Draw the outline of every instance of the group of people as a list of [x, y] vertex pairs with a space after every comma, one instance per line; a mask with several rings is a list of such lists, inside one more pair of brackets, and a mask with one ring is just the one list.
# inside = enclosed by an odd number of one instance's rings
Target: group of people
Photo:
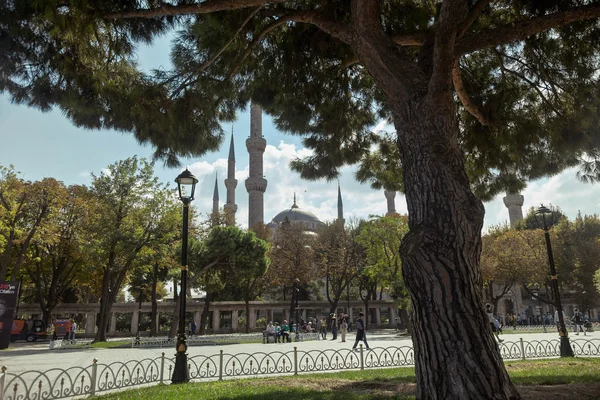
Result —
[[[318, 328], [321, 340], [327, 340], [328, 328], [332, 335], [332, 340], [337, 340], [338, 331], [341, 337], [341, 342], [346, 342], [346, 338], [347, 332], [351, 331], [351, 322], [348, 316], [342, 313], [338, 317], [334, 314], [330, 314], [329, 321], [324, 316], [319, 322]], [[291, 330], [287, 320], [284, 320], [280, 326], [278, 322], [269, 321], [265, 331], [265, 336], [268, 344], [270, 336], [275, 343], [280, 343], [291, 342], [290, 334]], [[369, 349], [365, 331], [364, 313], [360, 311], [359, 316], [355, 324], [356, 330], [356, 339], [352, 349], [356, 350], [359, 342], [363, 341], [367, 349]], [[305, 324], [300, 322], [300, 329], [309, 333], [316, 332], [311, 320]]]
[[268, 344], [270, 337], [273, 337], [275, 343], [282, 343], [291, 342], [290, 333], [290, 327], [287, 320], [285, 319], [281, 325], [277, 322], [274, 323], [270, 320], [267, 326], [265, 333]]
[[[563, 320], [566, 324], [569, 322], [575, 326], [575, 335], [579, 335], [580, 331], [586, 336], [586, 327], [591, 326], [591, 322], [586, 314], [575, 308], [573, 316], [569, 319], [564, 311], [562, 312], [563, 316]], [[499, 342], [504, 341], [499, 338], [499, 333], [502, 333], [502, 316], [497, 317], [493, 315], [491, 303], [486, 304], [486, 310], [492, 330], [497, 337]], [[554, 312], [554, 318], [549, 312], [544, 316], [540, 316], [543, 323], [548, 325], [555, 324], [560, 331], [558, 310]], [[517, 320], [515, 315], [507, 314], [510, 325], [516, 329], [516, 324]]]

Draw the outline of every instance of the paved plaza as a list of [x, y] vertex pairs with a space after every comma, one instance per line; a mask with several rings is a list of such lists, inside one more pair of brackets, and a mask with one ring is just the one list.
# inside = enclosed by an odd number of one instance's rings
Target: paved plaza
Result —
[[[159, 358], [164, 351], [166, 357], [172, 357], [175, 353], [175, 349], [170, 347], [145, 349], [133, 348], [101, 349], [49, 350], [48, 341], [34, 344], [22, 343], [13, 343], [14, 347], [0, 353], [0, 366], [6, 366], [11, 373], [16, 374], [31, 370], [45, 371], [55, 368], [68, 369], [74, 367], [88, 367], [95, 357], [99, 363], [108, 364], [115, 362], [125, 362], [133, 360], [152, 359]], [[208, 346], [193, 346], [188, 349], [189, 357], [201, 355], [209, 356], [219, 354], [220, 350], [227, 354], [285, 352], [292, 351], [295, 346], [300, 351], [318, 350], [316, 351], [350, 349], [354, 343], [355, 333], [348, 334], [346, 342], [342, 343], [339, 338], [335, 341], [329, 340], [332, 336], [328, 333], [328, 340], [287, 343], [261, 344], [239, 344]], [[398, 336], [393, 330], [368, 333], [367, 337], [370, 347], [375, 349], [375, 353], [379, 353], [378, 348], [413, 346], [410, 337]], [[526, 342], [558, 339], [558, 335], [555, 331], [551, 333], [519, 333], [505, 334], [501, 336], [505, 342], [518, 342], [520, 337]], [[587, 336], [570, 334], [571, 341], [600, 338], [600, 332], [589, 332]]]

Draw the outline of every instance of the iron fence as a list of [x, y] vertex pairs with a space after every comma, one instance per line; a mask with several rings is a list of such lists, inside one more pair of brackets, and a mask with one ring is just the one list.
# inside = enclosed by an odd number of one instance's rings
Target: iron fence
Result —
[[[412, 366], [415, 362], [413, 347], [407, 346], [365, 349], [361, 346], [356, 352], [349, 349], [327, 350], [299, 350], [295, 347], [290, 351], [279, 351], [231, 354], [222, 351], [213, 355], [200, 355], [189, 357], [188, 361], [191, 380], [196, 381], [267, 375], [281, 375], [353, 369]], [[104, 364], [94, 359], [89, 367], [74, 367], [67, 369], [54, 368], [43, 372], [37, 371], [30, 371], [14, 374], [6, 367], [2, 367], [0, 375], [0, 400], [48, 400], [95, 394], [137, 386], [164, 383], [169, 383], [174, 367], [174, 358], [167, 358], [163, 352], [161, 357]], [[499, 350], [504, 359], [526, 359], [550, 357], [558, 357], [560, 353], [560, 343], [559, 339], [526, 341], [521, 338], [517, 341], [500, 343]], [[593, 357], [600, 356], [600, 338], [571, 340], [575, 356]]]

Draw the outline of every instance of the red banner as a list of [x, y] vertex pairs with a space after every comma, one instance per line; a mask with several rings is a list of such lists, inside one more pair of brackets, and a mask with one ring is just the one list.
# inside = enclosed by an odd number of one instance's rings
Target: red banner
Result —
[[15, 308], [17, 302], [19, 282], [0, 282], [0, 349], [5, 349], [9, 347], [11, 333]]

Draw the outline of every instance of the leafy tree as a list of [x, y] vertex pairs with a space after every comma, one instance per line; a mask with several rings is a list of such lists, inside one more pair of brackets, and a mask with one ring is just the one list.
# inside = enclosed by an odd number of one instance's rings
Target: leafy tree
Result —
[[276, 288], [282, 288], [284, 293], [284, 299], [286, 296], [286, 292], [290, 292], [290, 316], [294, 315], [295, 304], [298, 295], [299, 299], [307, 295], [306, 290], [317, 275], [313, 264], [316, 241], [315, 234], [305, 230], [302, 224], [292, 223], [288, 221], [284, 221], [277, 229], [274, 234], [272, 241], [271, 250], [269, 256], [272, 266], [268, 272], [268, 277], [270, 281], [270, 286]]
[[336, 221], [332, 223], [327, 224], [319, 230], [319, 238], [316, 242], [315, 255], [315, 263], [319, 272], [325, 282], [325, 291], [326, 297], [330, 305], [330, 313], [335, 313], [339, 303], [351, 282], [355, 279], [364, 263], [364, 252], [362, 246], [357, 242], [358, 228], [347, 227], [340, 221]]
[[[200, 155], [218, 147], [223, 137], [219, 122], [233, 119], [236, 111], [252, 99], [273, 115], [278, 128], [305, 136], [305, 145], [315, 151], [310, 158], [293, 163], [305, 178], [336, 178], [340, 166], [367, 158], [372, 145], [386, 145], [388, 151], [380, 151], [382, 169], [395, 168], [401, 175], [374, 170], [372, 182], [390, 189], [402, 186], [407, 198], [410, 230], [401, 247], [403, 276], [414, 305], [413, 318], [418, 398], [481, 398], [492, 392], [499, 398], [520, 398], [504, 369], [482, 305], [479, 264], [483, 207], [480, 201], [502, 191], [521, 189], [528, 180], [556, 173], [570, 166], [581, 165], [580, 177], [593, 182], [598, 176], [600, 111], [598, 65], [600, 3], [596, 1], [408, 1], [354, 0], [346, 3], [318, 0], [300, 2], [277, 0], [147, 1], [4, 1], [0, 14], [3, 48], [0, 57], [0, 90], [8, 92], [13, 101], [46, 110], [57, 105], [78, 126], [131, 131], [139, 140], [154, 144], [157, 156], [174, 165], [178, 156]], [[176, 26], [180, 29], [172, 47], [173, 70], [144, 74], [136, 69], [135, 44], [150, 41]], [[367, 132], [379, 116], [391, 120], [397, 131], [388, 138]]]
[[360, 233], [357, 239], [360, 244], [365, 248], [367, 269], [366, 274], [367, 281], [372, 280], [379, 286], [383, 287], [385, 292], [392, 296], [403, 311], [400, 315], [405, 326], [409, 326], [406, 311], [409, 307], [408, 293], [402, 277], [402, 264], [398, 250], [403, 237], [408, 233], [408, 216], [394, 215], [395, 216], [377, 217], [360, 225]]
[[[522, 221], [518, 224], [518, 229], [530, 229], [534, 230], [543, 228], [535, 214], [536, 210], [534, 207], [531, 207]], [[550, 228], [558, 224], [564, 220], [568, 220], [567, 216], [562, 212], [562, 210], [558, 207], [550, 205], [549, 207], [552, 212], [552, 216], [546, 220], [549, 228]]]
[[88, 193], [86, 188], [82, 186], [72, 186], [68, 188], [60, 185], [56, 193], [57, 199], [55, 210], [50, 214], [42, 232], [34, 241], [30, 247], [29, 256], [24, 265], [25, 270], [36, 291], [35, 297], [42, 311], [42, 318], [47, 326], [51, 320], [52, 311], [77, 284], [78, 280], [85, 281], [90, 259], [87, 252], [87, 233], [85, 229], [89, 211], [87, 204]]
[[536, 283], [549, 285], [548, 264], [544, 238], [541, 230], [516, 230], [505, 227], [498, 227], [483, 238], [481, 261], [482, 277], [484, 285], [489, 294], [491, 303], [495, 312], [500, 299], [509, 292], [513, 286], [523, 284], [527, 287]]
[[574, 221], [563, 220], [553, 230], [553, 248], [555, 256], [555, 262], [561, 286], [571, 289], [574, 293], [576, 302], [582, 310], [594, 308], [600, 299], [600, 297], [596, 292], [592, 277], [598, 269], [600, 256], [600, 220], [597, 215], [583, 215], [579, 214]]
[[98, 288], [101, 294], [96, 341], [105, 341], [107, 328], [112, 306], [128, 275], [140, 262], [140, 255], [157, 240], [164, 240], [165, 233], [174, 234], [181, 218], [179, 211], [174, 205], [172, 193], [164, 188], [153, 175], [153, 164], [133, 157], [108, 166], [107, 171], [93, 177], [91, 189], [95, 202], [89, 227], [92, 243], [90, 247], [101, 286]]
[[25, 181], [18, 176], [18, 172], [11, 166], [7, 168], [0, 165], [0, 231], [2, 238], [0, 250], [0, 281], [5, 280], [9, 271], [12, 279], [16, 280], [21, 276], [20, 269], [27, 256], [30, 245], [39, 232], [40, 228], [47, 220], [57, 203], [57, 192], [61, 189], [61, 184], [53, 178], [46, 178], [41, 181], [31, 182]]

